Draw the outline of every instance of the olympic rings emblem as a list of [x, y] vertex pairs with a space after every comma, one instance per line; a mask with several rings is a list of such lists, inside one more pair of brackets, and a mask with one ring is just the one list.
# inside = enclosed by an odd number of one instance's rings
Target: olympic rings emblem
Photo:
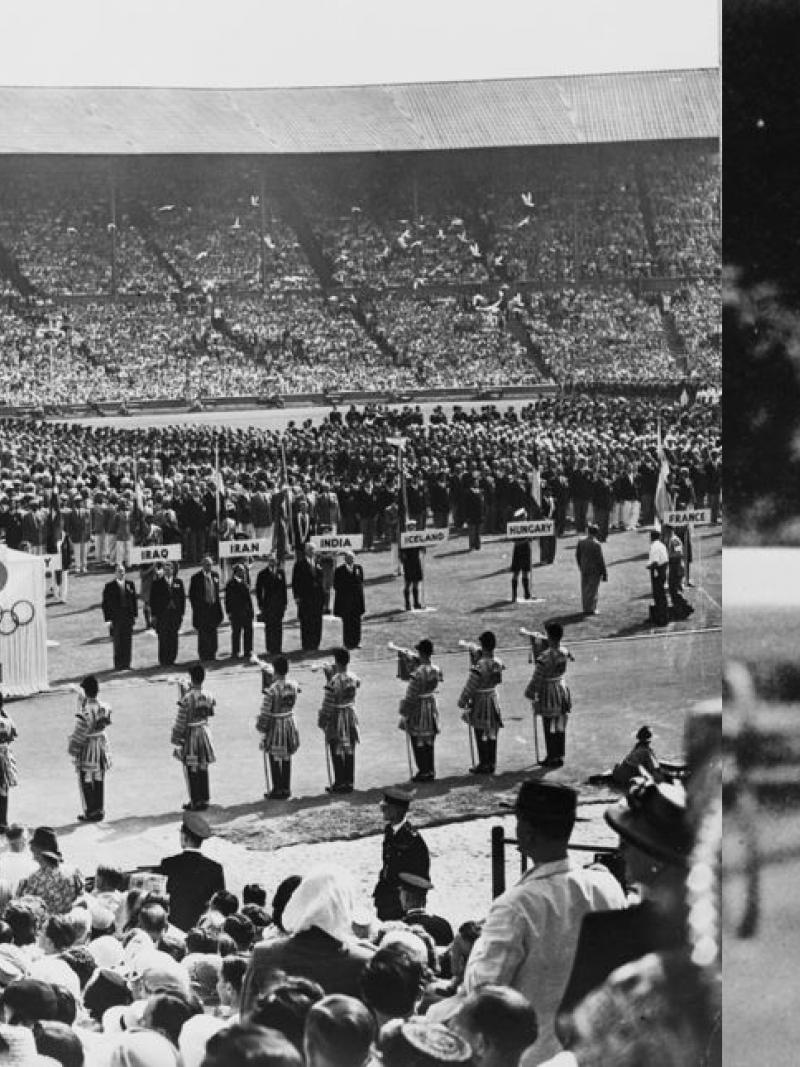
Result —
[[26, 626], [32, 621], [35, 615], [34, 605], [27, 599], [17, 600], [10, 608], [0, 608], [0, 636], [9, 636], [16, 632], [19, 627]]

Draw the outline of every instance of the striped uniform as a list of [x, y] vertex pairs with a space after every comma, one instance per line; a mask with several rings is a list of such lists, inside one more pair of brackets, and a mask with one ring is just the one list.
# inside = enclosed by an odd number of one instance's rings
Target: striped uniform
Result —
[[534, 673], [525, 691], [525, 697], [534, 701], [535, 713], [545, 718], [557, 720], [556, 728], [563, 730], [566, 724], [566, 718], [572, 707], [570, 690], [564, 679], [568, 661], [568, 650], [561, 645], [558, 649], [548, 648], [537, 656]]
[[330, 752], [334, 775], [331, 791], [348, 792], [353, 789], [355, 748], [360, 739], [355, 704], [356, 693], [361, 681], [351, 672], [333, 673], [326, 670], [328, 677], [324, 690], [323, 703], [318, 715], [318, 725], [323, 731]]
[[105, 730], [111, 721], [111, 707], [95, 698], [90, 698], [79, 695], [75, 726], [68, 742], [68, 751], [82, 780], [88, 782], [101, 781], [106, 772], [111, 766], [111, 753]]
[[280, 678], [265, 690], [260, 711], [256, 724], [257, 730], [263, 735], [260, 745], [261, 750], [277, 759], [289, 759], [297, 752], [300, 742], [299, 735], [293, 710], [300, 690], [298, 685], [292, 680]]
[[215, 754], [208, 726], [208, 719], [215, 714], [215, 699], [211, 694], [191, 686], [177, 703], [178, 710], [171, 736], [171, 742], [175, 748], [181, 750], [175, 754], [190, 771], [204, 770], [216, 760]]
[[474, 729], [476, 733], [493, 740], [497, 738], [498, 732], [503, 725], [500, 703], [495, 688], [502, 683], [502, 673], [505, 668], [503, 662], [490, 655], [484, 655], [471, 667], [467, 680], [458, 702], [458, 707], [464, 711], [462, 719]]
[[439, 685], [443, 680], [443, 674], [440, 668], [432, 664], [421, 664], [413, 671], [407, 686], [406, 694], [400, 704], [401, 725], [418, 744], [432, 745], [436, 736], [440, 731], [439, 713], [435, 693]]

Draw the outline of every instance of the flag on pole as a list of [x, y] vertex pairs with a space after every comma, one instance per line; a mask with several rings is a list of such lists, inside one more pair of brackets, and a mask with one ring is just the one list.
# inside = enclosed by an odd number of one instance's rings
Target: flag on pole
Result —
[[531, 496], [537, 507], [541, 507], [541, 478], [538, 453], [538, 448], [534, 445], [532, 461], [533, 467], [531, 475]]
[[657, 425], [657, 451], [659, 462], [659, 472], [654, 501], [655, 518], [654, 525], [660, 530], [664, 514], [670, 509], [671, 503], [667, 485], [667, 481], [670, 471], [670, 467], [663, 448], [660, 414]]
[[215, 444], [215, 460], [214, 483], [218, 495], [224, 497], [225, 491], [225, 486], [219, 463], [219, 446]]

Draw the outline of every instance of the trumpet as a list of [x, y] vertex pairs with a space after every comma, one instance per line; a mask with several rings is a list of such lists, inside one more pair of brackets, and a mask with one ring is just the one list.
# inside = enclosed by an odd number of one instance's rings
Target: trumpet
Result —
[[[548, 640], [546, 634], [535, 631], [531, 631], [524, 627], [520, 627], [519, 632], [521, 635], [529, 637], [531, 642], [531, 655], [534, 657], [540, 653], [546, 648]], [[571, 652], [567, 649], [563, 649], [568, 659], [574, 663], [575, 659]]]
[[275, 671], [271, 664], [267, 664], [261, 667], [261, 688], [263, 693], [271, 686], [275, 679]]
[[409, 681], [412, 673], [420, 664], [420, 657], [415, 651], [398, 646], [390, 640], [387, 644], [387, 648], [396, 652], [398, 657], [397, 676], [400, 680]]
[[467, 650], [468, 652], [471, 665], [475, 665], [481, 657], [481, 647], [478, 643], [466, 641], [462, 639], [458, 639], [458, 646]]
[[336, 670], [336, 665], [332, 662], [328, 663], [311, 663], [310, 668], [311, 672], [315, 673], [322, 670], [327, 680], [330, 680]]

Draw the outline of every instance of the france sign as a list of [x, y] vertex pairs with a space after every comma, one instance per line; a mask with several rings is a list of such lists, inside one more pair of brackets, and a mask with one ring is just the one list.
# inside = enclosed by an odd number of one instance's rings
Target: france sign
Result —
[[665, 511], [661, 524], [672, 526], [703, 525], [707, 525], [711, 524], [711, 509], [683, 509], [679, 510]]

